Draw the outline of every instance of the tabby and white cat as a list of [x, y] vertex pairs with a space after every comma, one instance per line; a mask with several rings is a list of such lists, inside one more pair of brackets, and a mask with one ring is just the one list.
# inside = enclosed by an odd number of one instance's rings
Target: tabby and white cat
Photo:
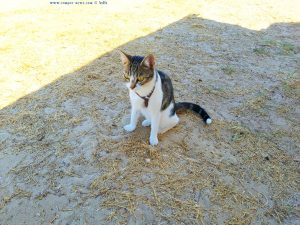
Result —
[[140, 114], [141, 114], [146, 118], [142, 123], [143, 126], [151, 126], [150, 141], [149, 139], [151, 145], [157, 145], [158, 141], [157, 134], [165, 132], [177, 125], [179, 121], [176, 111], [180, 109], [189, 109], [200, 115], [206, 124], [210, 124], [212, 121], [210, 117], [205, 110], [198, 105], [186, 102], [175, 103], [172, 83], [168, 75], [160, 71], [155, 69], [155, 57], [151, 54], [145, 57], [137, 56], [132, 56], [120, 51], [121, 59], [124, 66], [124, 77], [129, 82], [125, 85], [128, 87], [131, 104], [131, 115], [130, 124], [123, 127], [126, 131], [131, 132], [135, 130]]

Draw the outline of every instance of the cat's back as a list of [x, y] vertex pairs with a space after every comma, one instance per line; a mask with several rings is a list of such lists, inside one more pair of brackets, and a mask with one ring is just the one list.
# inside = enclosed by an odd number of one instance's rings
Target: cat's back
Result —
[[171, 103], [175, 101], [174, 99], [173, 88], [171, 80], [169, 76], [165, 73], [159, 70], [157, 70], [158, 73], [161, 79], [162, 90], [163, 94], [163, 98], [161, 110], [163, 110], [167, 108], [170, 104]]
[[163, 83], [164, 82], [171, 82], [171, 80], [169, 76], [165, 73], [163, 71], [157, 70], [158, 73]]

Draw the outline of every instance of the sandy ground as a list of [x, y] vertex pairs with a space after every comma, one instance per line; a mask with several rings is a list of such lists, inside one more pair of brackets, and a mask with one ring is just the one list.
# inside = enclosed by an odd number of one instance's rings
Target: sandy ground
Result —
[[[0, 225], [37, 224], [245, 224], [300, 224], [300, 186], [299, 182], [300, 144], [300, 90], [299, 70], [300, 62], [300, 10], [295, 1], [215, 1], [107, 1], [108, 5], [79, 6], [51, 5], [46, 1], [17, 1], [0, 3], [0, 186]], [[131, 54], [144, 55], [151, 52], [156, 55], [158, 68], [172, 76], [176, 100], [181, 101], [190, 101], [201, 104], [212, 115], [213, 123], [209, 126], [204, 125], [201, 119], [191, 113], [185, 112], [179, 114], [181, 121], [176, 128], [159, 137], [160, 143], [156, 148], [148, 145], [149, 128], [140, 127], [133, 133], [127, 134], [122, 128], [129, 120], [130, 105], [121, 70], [121, 65], [117, 49], [121, 49]]]

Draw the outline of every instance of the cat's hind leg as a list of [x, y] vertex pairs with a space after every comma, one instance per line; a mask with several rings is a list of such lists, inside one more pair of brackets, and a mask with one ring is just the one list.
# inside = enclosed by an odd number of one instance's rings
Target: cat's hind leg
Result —
[[174, 115], [168, 118], [167, 120], [165, 117], [163, 122], [162, 120], [160, 126], [159, 130], [159, 133], [162, 134], [166, 132], [177, 125], [179, 121], [179, 119], [177, 115], [175, 113]]
[[142, 125], [142, 126], [146, 127], [151, 125], [151, 118], [149, 114], [150, 113], [145, 110], [142, 110], [141, 112], [145, 118], [145, 120], [143, 120]]
[[142, 126], [146, 127], [151, 125], [151, 120], [146, 119], [142, 122]]

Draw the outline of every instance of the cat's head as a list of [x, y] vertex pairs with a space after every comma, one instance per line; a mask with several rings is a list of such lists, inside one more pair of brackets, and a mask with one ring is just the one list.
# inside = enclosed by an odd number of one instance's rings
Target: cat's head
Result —
[[133, 90], [137, 90], [141, 88], [153, 79], [154, 73], [155, 59], [153, 55], [151, 54], [145, 57], [137, 56], [132, 56], [120, 51], [121, 60], [123, 64], [124, 70], [123, 72], [124, 78], [129, 82], [127, 86]]

